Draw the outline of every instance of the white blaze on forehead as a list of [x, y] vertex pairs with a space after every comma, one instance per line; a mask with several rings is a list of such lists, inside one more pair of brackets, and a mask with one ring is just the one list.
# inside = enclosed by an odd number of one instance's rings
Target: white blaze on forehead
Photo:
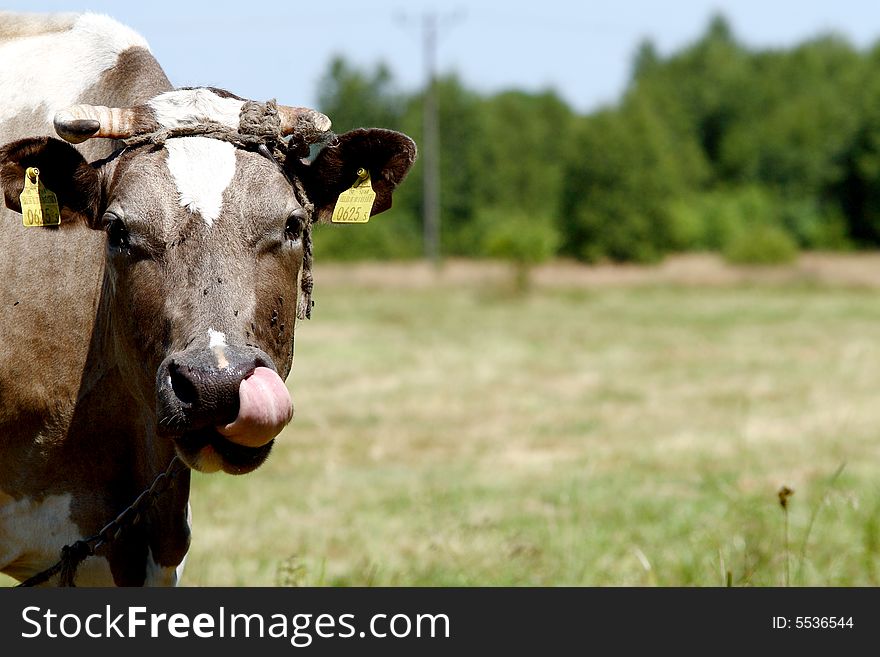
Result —
[[[205, 138], [190, 137], [168, 140], [165, 145], [168, 155], [168, 166], [180, 194], [180, 205], [193, 213], [199, 213], [209, 228], [219, 216], [222, 209], [222, 194], [235, 175], [235, 158], [234, 147], [226, 142]], [[148, 102], [154, 113], [156, 121], [164, 128], [173, 128], [199, 125], [209, 121], [215, 121], [233, 129], [238, 129], [240, 111], [244, 101], [222, 97], [207, 89], [199, 88], [187, 90], [176, 90], [161, 94]]]
[[228, 142], [202, 137], [182, 137], [168, 140], [164, 145], [168, 154], [167, 165], [179, 193], [179, 204], [192, 213], [199, 213], [209, 228], [220, 215], [222, 208], [223, 193], [234, 177], [236, 168], [235, 147]]
[[[104, 72], [116, 65], [119, 55], [129, 48], [138, 47], [149, 50], [147, 42], [136, 32], [106, 16], [95, 14], [85, 14], [72, 18], [70, 29], [0, 42], [0, 87], [3, 91], [3, 102], [0, 106], [0, 122], [27, 111], [32, 111], [43, 105], [50, 125], [56, 111], [79, 101], [82, 94], [99, 81]], [[9, 31], [14, 31], [15, 15], [5, 14], [3, 18]]]
[[224, 98], [207, 89], [198, 89], [170, 91], [157, 96], [148, 102], [154, 113], [156, 121], [164, 128], [172, 128], [199, 125], [208, 121], [214, 121], [236, 130], [240, 127], [239, 114], [244, 101], [232, 98]]

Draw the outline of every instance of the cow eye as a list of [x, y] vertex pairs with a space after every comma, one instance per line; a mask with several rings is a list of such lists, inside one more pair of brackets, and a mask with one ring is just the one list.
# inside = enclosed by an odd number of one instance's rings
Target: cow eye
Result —
[[288, 240], [295, 241], [301, 238], [304, 224], [307, 217], [305, 211], [300, 209], [291, 214], [288, 218], [285, 225], [285, 236]]
[[127, 228], [121, 218], [114, 214], [109, 212], [104, 214], [105, 229], [108, 235], [108, 242], [111, 247], [117, 249], [126, 249], [130, 247], [129, 238], [129, 233]]

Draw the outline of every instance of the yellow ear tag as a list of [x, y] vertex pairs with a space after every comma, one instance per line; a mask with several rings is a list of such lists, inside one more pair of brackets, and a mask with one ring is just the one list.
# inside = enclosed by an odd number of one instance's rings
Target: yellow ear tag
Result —
[[339, 223], [365, 223], [369, 221], [371, 210], [377, 194], [372, 189], [369, 173], [366, 169], [361, 168], [357, 172], [358, 179], [351, 188], [345, 191], [339, 196], [330, 222]]
[[60, 213], [56, 195], [42, 184], [39, 178], [39, 170], [34, 167], [28, 167], [25, 173], [24, 188], [20, 196], [21, 209], [24, 227], [39, 226], [51, 226], [60, 224]]

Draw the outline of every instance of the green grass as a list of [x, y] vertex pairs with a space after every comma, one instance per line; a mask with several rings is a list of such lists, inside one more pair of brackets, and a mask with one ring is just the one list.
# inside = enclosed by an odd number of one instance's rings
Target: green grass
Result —
[[[793, 586], [880, 586], [880, 292], [871, 289], [810, 284], [693, 285], [568, 287], [542, 284], [523, 297], [489, 281], [410, 286], [391, 280], [386, 284], [324, 283], [317, 267], [314, 320], [298, 325], [295, 369], [289, 380], [297, 417], [280, 437], [268, 464], [249, 476], [195, 475], [192, 497], [194, 532], [184, 582], [188, 585], [726, 585], [785, 585], [786, 558]], [[778, 489], [790, 486], [788, 553]]]
[[[880, 404], [876, 403], [880, 382], [880, 295], [875, 291], [814, 286], [650, 287], [586, 290], [543, 288], [521, 298], [486, 285], [441, 286], [415, 290], [346, 286], [322, 287], [317, 279], [315, 319], [299, 327], [295, 370], [288, 382], [298, 413], [265, 467], [248, 477], [196, 476], [193, 495], [195, 530], [185, 583], [192, 585], [725, 585], [773, 585], [784, 585], [786, 557], [794, 585], [878, 585], [880, 581]], [[783, 484], [796, 491], [789, 501], [790, 551], [785, 551], [783, 513], [776, 494]]]

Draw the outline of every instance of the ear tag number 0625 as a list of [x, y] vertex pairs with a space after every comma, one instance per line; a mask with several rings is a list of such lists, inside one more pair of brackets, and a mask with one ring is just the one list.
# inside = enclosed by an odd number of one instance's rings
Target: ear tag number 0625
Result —
[[368, 223], [376, 194], [372, 187], [369, 173], [366, 169], [362, 168], [357, 171], [358, 178], [350, 189], [346, 190], [339, 196], [331, 219], [332, 223]]
[[41, 226], [56, 226], [60, 224], [60, 213], [56, 195], [50, 190], [44, 186], [39, 177], [39, 169], [30, 166], [25, 173], [23, 190], [19, 197], [24, 227]]

